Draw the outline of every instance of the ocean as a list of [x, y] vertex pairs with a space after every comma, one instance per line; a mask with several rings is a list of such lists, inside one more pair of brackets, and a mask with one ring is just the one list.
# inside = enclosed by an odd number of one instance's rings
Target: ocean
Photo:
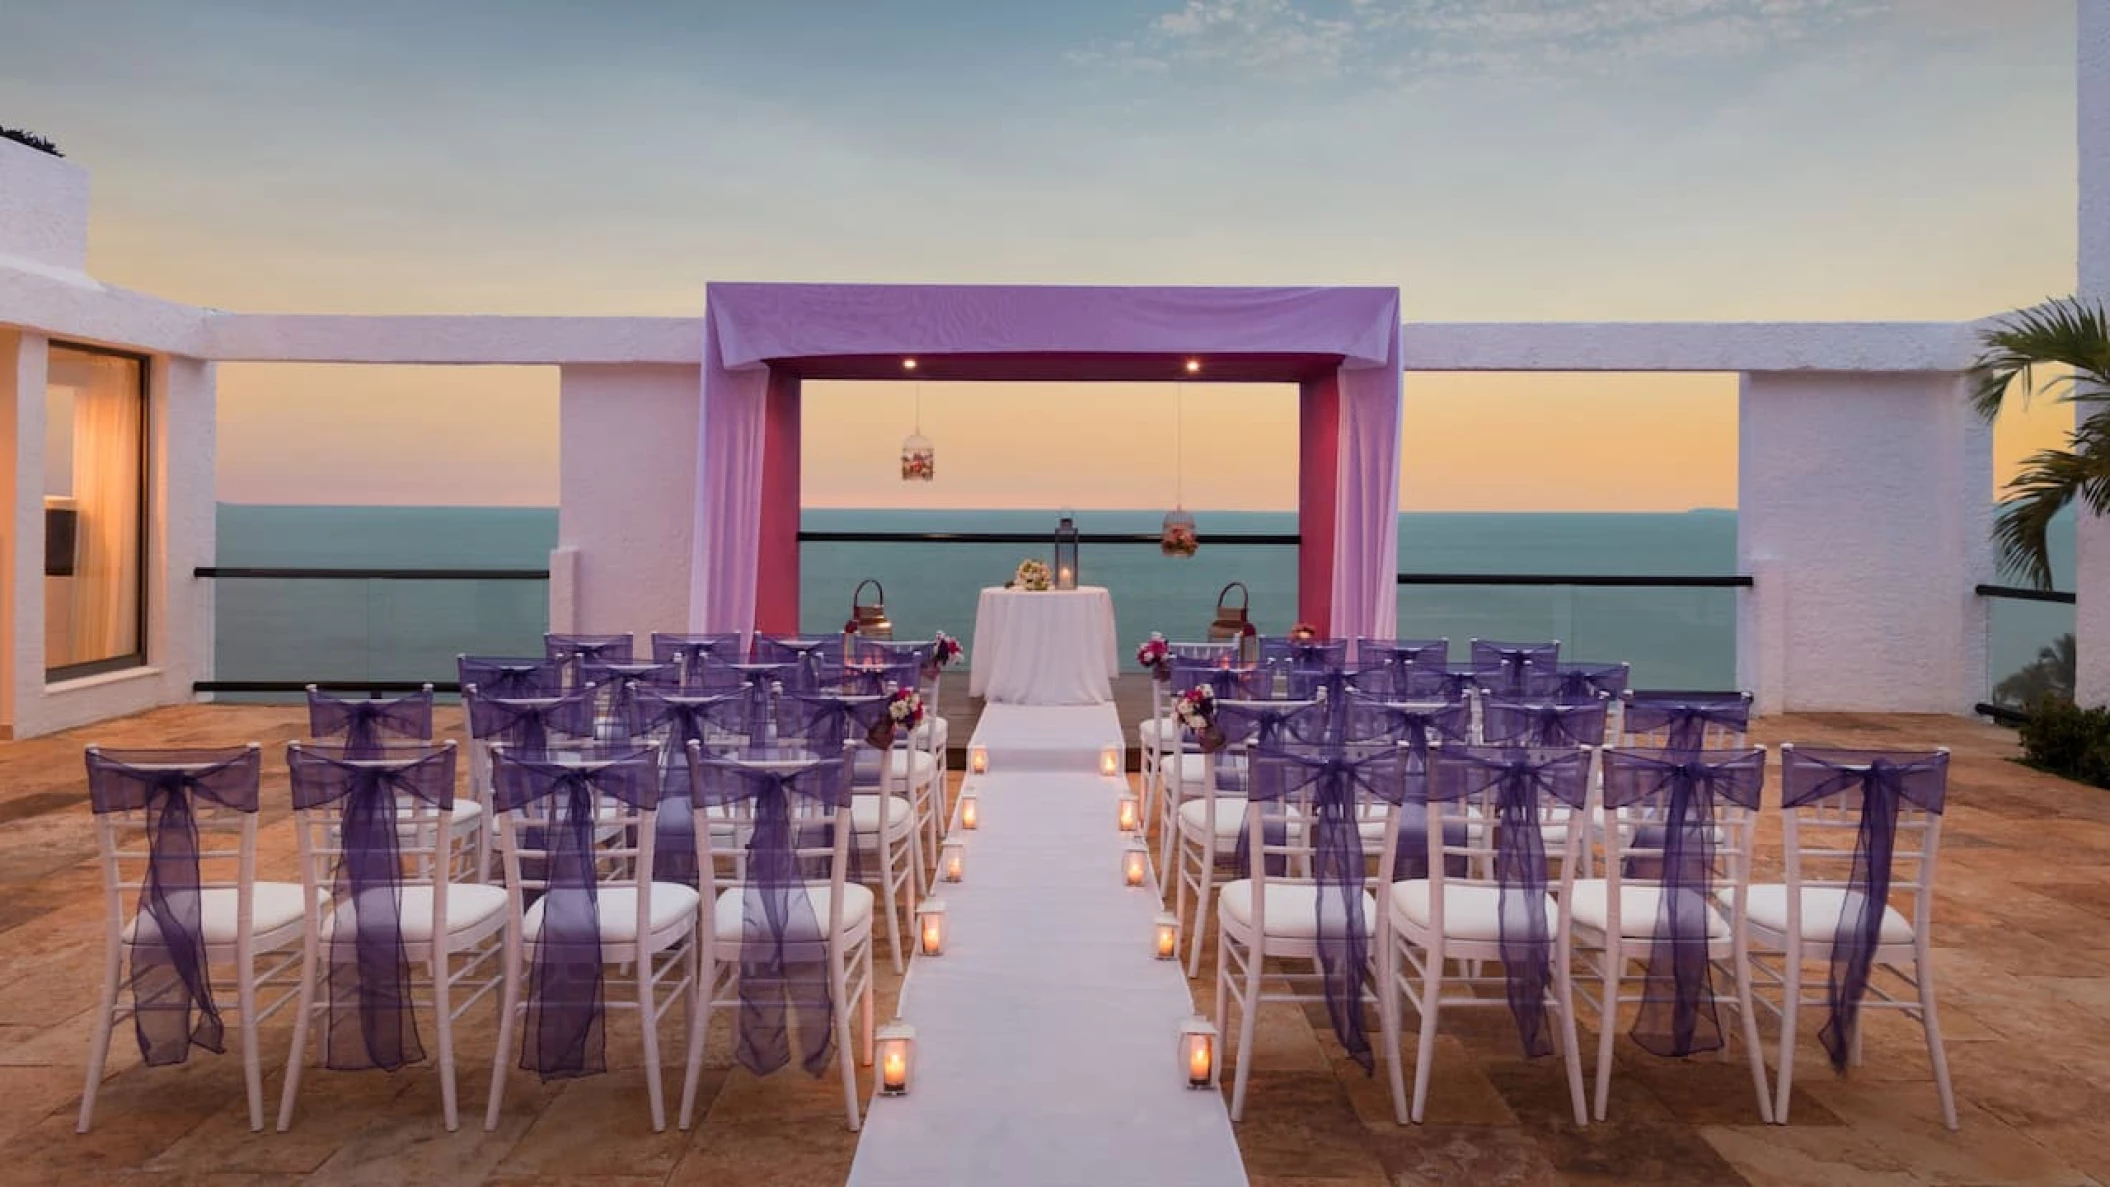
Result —
[[[216, 592], [216, 678], [224, 680], [451, 680], [456, 654], [536, 654], [547, 620], [547, 585], [540, 581], [439, 581], [222, 579]], [[1636, 686], [1689, 689], [1735, 688], [1735, 590], [1409, 585], [1399, 588], [1400, 637], [1448, 638], [1460, 657], [1470, 637], [1562, 641], [1564, 654], [1579, 660], [1631, 662]], [[1400, 569], [1424, 573], [1720, 575], [1735, 572], [1735, 512], [1697, 509], [1682, 513], [1405, 513], [1399, 518]], [[544, 568], [557, 536], [556, 509], [220, 505], [218, 565], [225, 567]], [[1201, 549], [1193, 558], [1165, 558], [1154, 545], [1088, 545], [1079, 550], [1082, 581], [1112, 590], [1125, 664], [1152, 629], [1177, 638], [1202, 636], [1226, 587], [1241, 582], [1252, 619], [1265, 632], [1285, 631], [1295, 619], [1295, 548], [1211, 543], [1213, 535], [1295, 532], [1294, 512], [1197, 512]], [[850, 616], [859, 583], [876, 580], [898, 638], [926, 637], [940, 628], [971, 644], [978, 589], [1005, 582], [1023, 557], [1050, 555], [1051, 544], [809, 543], [802, 545], [800, 624], [806, 632], [837, 631]], [[811, 531], [1053, 532], [1057, 511], [805, 510], [802, 524]], [[1993, 629], [1995, 677], [2023, 667], [2072, 624], [2072, 607], [1997, 601]], [[1156, 532], [1162, 511], [1084, 511], [1075, 516], [1083, 533]], [[2071, 588], [2070, 524], [2058, 540], [2062, 588]], [[635, 623], [635, 631], [682, 629], [680, 623]]]

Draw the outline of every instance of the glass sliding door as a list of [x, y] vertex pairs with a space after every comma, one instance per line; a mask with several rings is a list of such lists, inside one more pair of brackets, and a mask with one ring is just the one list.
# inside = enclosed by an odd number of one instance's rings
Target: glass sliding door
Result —
[[146, 359], [99, 349], [54, 343], [50, 349], [46, 398], [45, 479], [45, 627], [47, 680], [56, 681], [138, 666], [146, 661], [145, 520], [147, 414]]

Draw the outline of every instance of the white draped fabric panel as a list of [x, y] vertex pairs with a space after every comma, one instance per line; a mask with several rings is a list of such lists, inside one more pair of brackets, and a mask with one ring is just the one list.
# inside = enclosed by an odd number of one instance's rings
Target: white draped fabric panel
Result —
[[970, 694], [997, 703], [1039, 705], [1095, 704], [1111, 700], [1111, 680], [1118, 668], [1118, 648], [1114, 610], [1109, 592], [1100, 586], [1032, 592], [988, 587], [981, 592], [970, 651]]

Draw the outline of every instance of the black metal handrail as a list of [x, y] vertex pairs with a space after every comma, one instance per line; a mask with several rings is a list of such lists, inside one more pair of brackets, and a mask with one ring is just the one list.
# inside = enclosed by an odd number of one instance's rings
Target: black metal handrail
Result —
[[1398, 585], [1584, 586], [1646, 588], [1741, 588], [1754, 586], [1753, 577], [1742, 574], [1697, 575], [1565, 574], [1403, 573], [1397, 575]]
[[303, 692], [311, 685], [320, 690], [333, 692], [346, 691], [377, 693], [404, 693], [417, 692], [429, 685], [436, 694], [458, 694], [462, 688], [458, 681], [381, 681], [361, 680], [206, 680], [192, 682], [193, 693], [286, 693]]
[[[1051, 542], [1052, 534], [1045, 532], [920, 532], [876, 530], [872, 531], [837, 531], [803, 530], [798, 533], [798, 542], [806, 542], [1005, 544]], [[1212, 545], [1297, 545], [1301, 543], [1301, 533], [1226, 533], [1206, 535], [1205, 542]], [[1080, 533], [1079, 544], [1157, 545], [1162, 538], [1160, 533], [1137, 532], [1133, 533]]]
[[1975, 585], [1974, 593], [1982, 597], [2072, 605], [2077, 603], [2077, 595], [2072, 592], [1987, 584]]
[[285, 567], [240, 567], [202, 566], [194, 569], [194, 577], [225, 579], [332, 579], [341, 580], [364, 579], [413, 581], [420, 580], [487, 580], [518, 581], [549, 580], [549, 569], [359, 568]]
[[1974, 714], [1988, 718], [1996, 724], [2007, 726], [2018, 726], [2028, 721], [2028, 714], [2023, 710], [2010, 706], [1986, 702], [1981, 702], [1974, 705]]

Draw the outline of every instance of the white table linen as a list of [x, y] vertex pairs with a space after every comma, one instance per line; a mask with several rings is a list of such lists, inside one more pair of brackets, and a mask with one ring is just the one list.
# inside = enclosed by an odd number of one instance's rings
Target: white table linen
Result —
[[1111, 681], [1119, 665], [1114, 612], [1110, 595], [1104, 587], [1083, 587], [1073, 590], [1028, 591], [990, 587], [981, 590], [970, 652], [970, 694], [997, 703], [1048, 705], [1096, 704], [1111, 701]]

